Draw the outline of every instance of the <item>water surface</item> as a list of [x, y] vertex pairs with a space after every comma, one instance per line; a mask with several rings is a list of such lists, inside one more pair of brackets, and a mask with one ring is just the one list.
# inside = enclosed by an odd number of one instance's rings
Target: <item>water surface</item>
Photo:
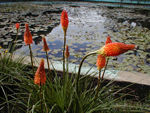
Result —
[[[67, 32], [67, 44], [70, 50], [70, 62], [78, 64], [82, 57], [89, 52], [96, 50], [103, 46], [105, 43], [107, 35], [110, 35], [113, 42], [121, 42], [129, 44], [136, 44], [139, 49], [130, 51], [117, 57], [112, 57], [109, 62], [108, 68], [113, 69], [131, 71], [136, 71], [144, 73], [149, 73], [150, 65], [150, 37], [149, 39], [150, 33], [150, 29], [145, 25], [148, 25], [148, 19], [150, 15], [149, 13], [141, 13], [140, 10], [135, 9], [115, 8], [111, 8], [103, 7], [98, 4], [90, 3], [84, 3], [76, 5], [77, 3], [73, 4], [60, 4], [40, 5], [39, 8], [41, 10], [33, 11], [37, 8], [35, 7], [21, 12], [20, 15], [16, 16], [25, 17], [25, 20], [21, 21], [22, 25], [20, 37], [20, 42], [20, 46], [17, 47], [23, 46], [15, 52], [24, 54], [29, 55], [28, 46], [22, 45], [24, 44], [21, 40], [23, 39], [24, 25], [25, 22], [28, 22], [30, 26], [30, 29], [33, 35], [34, 43], [32, 46], [34, 56], [41, 57], [45, 58], [45, 54], [42, 50], [42, 44], [41, 39], [44, 34], [47, 40], [49, 48], [50, 46], [49, 58], [53, 60], [62, 61], [63, 39], [63, 31], [59, 22], [61, 12], [63, 9], [67, 10], [69, 18], [69, 26]], [[96, 56], [90, 56], [86, 61], [83, 66], [88, 66], [96, 63]], [[17, 13], [11, 12], [12, 16]], [[147, 21], [147, 24], [143, 24], [144, 21]], [[15, 38], [15, 30], [13, 30], [14, 36]], [[3, 13], [8, 15], [8, 13]], [[31, 12], [33, 8], [34, 10]]]

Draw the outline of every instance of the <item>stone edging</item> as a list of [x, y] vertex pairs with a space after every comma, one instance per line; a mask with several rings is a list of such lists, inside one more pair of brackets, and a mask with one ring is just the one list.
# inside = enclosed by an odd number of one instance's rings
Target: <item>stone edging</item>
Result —
[[[106, 70], [104, 78], [109, 80], [112, 79], [115, 81], [122, 82], [136, 83], [137, 84], [150, 86], [150, 75], [145, 74], [137, 72], [129, 72], [125, 71], [111, 70]], [[96, 74], [95, 78], [96, 77], [98, 77], [98, 70], [94, 67], [90, 70], [91, 67], [82, 67], [81, 71], [81, 75], [83, 75], [88, 71], [89, 71], [88, 74], [93, 73], [91, 74]], [[55, 70], [60, 71], [62, 71], [63, 67], [62, 69], [62, 62], [58, 61], [50, 61], [52, 62], [55, 69]], [[78, 65], [70, 63], [69, 66], [69, 73], [74, 73], [78, 71]], [[41, 58], [34, 57], [34, 66], [38, 67], [39, 63]], [[25, 62], [23, 63], [27, 64], [30, 64], [30, 58], [29, 56], [25, 56]], [[16, 55], [14, 55], [13, 58], [16, 59], [22, 56]], [[48, 67], [46, 62], [46, 58], [45, 60], [45, 68], [47, 69]], [[52, 65], [50, 65], [50, 68], [53, 69]]]

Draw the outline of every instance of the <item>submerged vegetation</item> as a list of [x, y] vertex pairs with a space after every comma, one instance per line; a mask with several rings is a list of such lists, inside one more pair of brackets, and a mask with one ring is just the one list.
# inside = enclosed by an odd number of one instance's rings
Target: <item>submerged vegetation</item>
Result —
[[[29, 46], [30, 51], [31, 65], [25, 65], [24, 57], [21, 56], [15, 60], [14, 53], [7, 53], [7, 51], [2, 52], [0, 58], [0, 97], [0, 111], [3, 113], [113, 113], [144, 112], [150, 112], [150, 97], [146, 97], [146, 101], [144, 103], [136, 101], [129, 100], [124, 97], [130, 95], [130, 92], [124, 93], [122, 92], [130, 86], [121, 87], [114, 85], [114, 81], [105, 82], [104, 75], [105, 77], [105, 71], [110, 57], [117, 56], [135, 48], [135, 44], [126, 44], [118, 42], [112, 42], [109, 35], [106, 41], [106, 44], [98, 50], [91, 52], [84, 56], [81, 62], [77, 73], [69, 73], [68, 66], [70, 53], [69, 48], [66, 44], [66, 40], [67, 30], [69, 22], [67, 11], [63, 10], [61, 17], [61, 23], [64, 33], [63, 58], [63, 73], [57, 73], [57, 67], [53, 67], [53, 65], [49, 59], [47, 53], [50, 49], [48, 48], [47, 43], [45, 38], [43, 38], [43, 51], [45, 51], [47, 58], [47, 63], [42, 58], [37, 70], [34, 66], [34, 62], [35, 62], [31, 47], [32, 41], [32, 36], [27, 23], [26, 28], [24, 35], [24, 40], [27, 46]], [[82, 65], [87, 57], [89, 57], [92, 55], [98, 55], [97, 60], [97, 65], [99, 73], [98, 81], [95, 77], [97, 73], [89, 74], [88, 73], [82, 76], [81, 76], [80, 72], [82, 69]], [[17, 32], [16, 39], [18, 36], [19, 28], [19, 24], [17, 22], [16, 27]], [[44, 64], [48, 64], [48, 70], [45, 70]], [[49, 69], [49, 65], [52, 65], [53, 69]], [[15, 41], [14, 43], [11, 48], [15, 48]], [[105, 69], [102, 71], [103, 67]]]

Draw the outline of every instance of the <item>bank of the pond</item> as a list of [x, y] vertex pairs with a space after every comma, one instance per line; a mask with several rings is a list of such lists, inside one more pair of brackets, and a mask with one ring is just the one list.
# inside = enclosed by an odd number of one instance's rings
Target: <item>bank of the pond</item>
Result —
[[[144, 99], [150, 92], [150, 75], [141, 73], [133, 72], [122, 71], [116, 70], [107, 70], [105, 71], [104, 80], [104, 84], [111, 81], [115, 82], [113, 83], [122, 87], [129, 87], [126, 89], [130, 89], [133, 95], [131, 95], [131, 97], [138, 96], [137, 100], [138, 99]], [[81, 76], [87, 75], [91, 75], [88, 77], [95, 78], [95, 81], [97, 81], [98, 77], [98, 72], [97, 68], [93, 67], [86, 66], [81, 68]], [[55, 71], [58, 72], [58, 73], [61, 77], [63, 73], [63, 66], [62, 62], [58, 61], [55, 61], [51, 60], [50, 67], [51, 71]], [[71, 76], [75, 76], [78, 71], [78, 67], [80, 66], [75, 64], [69, 63], [69, 67], [68, 72], [69, 72]], [[13, 57], [14, 61], [15, 59], [24, 58], [24, 64], [26, 64], [30, 66], [31, 68], [31, 63], [30, 58], [29, 56], [15, 55]], [[34, 66], [37, 67], [39, 66], [41, 58], [35, 57], [34, 60]], [[45, 63], [45, 67], [46, 71], [48, 69], [48, 65]], [[46, 62], [46, 59], [45, 58], [45, 62]], [[142, 95], [141, 93], [142, 91]], [[102, 71], [103, 73], [103, 70]]]
[[[116, 70], [106, 70], [105, 73], [104, 79], [117, 81], [120, 82], [124, 82], [136, 84], [148, 86], [150, 87], [150, 75], [141, 73], [133, 72], [122, 71]], [[81, 71], [81, 75], [89, 74], [90, 75], [96, 75], [93, 77], [98, 78], [98, 71], [96, 67], [92, 67], [92, 68], [88, 66], [84, 67], [82, 67]], [[55, 61], [51, 60], [52, 65], [50, 65], [50, 69], [55, 70], [61, 72], [63, 72], [62, 62], [58, 61]], [[78, 67], [80, 66], [75, 64], [69, 63], [69, 70], [68, 68], [69, 73], [74, 73], [78, 72]], [[39, 66], [40, 60], [42, 58], [35, 57], [34, 60], [35, 61], [34, 66], [37, 67]], [[30, 65], [31, 61], [30, 62], [30, 57], [28, 56], [23, 56], [25, 57], [24, 62], [24, 64], [26, 64]], [[13, 59], [18, 59], [20, 57], [24, 57], [20, 55], [14, 55]], [[45, 69], [48, 69], [47, 63], [45, 63]], [[46, 62], [46, 59], [45, 60]]]

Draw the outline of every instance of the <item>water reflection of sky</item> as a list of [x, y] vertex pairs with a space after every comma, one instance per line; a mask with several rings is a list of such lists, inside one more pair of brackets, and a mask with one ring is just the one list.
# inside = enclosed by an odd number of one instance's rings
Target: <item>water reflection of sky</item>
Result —
[[[101, 15], [102, 11], [100, 8], [84, 7], [66, 7], [63, 9], [66, 9], [68, 13], [69, 19], [69, 24], [67, 32], [67, 45], [69, 46], [70, 52], [70, 61], [74, 63], [79, 64], [79, 60], [87, 53], [98, 49], [105, 44], [106, 38], [107, 35], [110, 34], [110, 30], [112, 23], [113, 25], [115, 24], [111, 18], [111, 20]], [[63, 35], [63, 31], [60, 24], [57, 27], [53, 28], [53, 29], [49, 35], [45, 36], [50, 50], [49, 54], [49, 58], [55, 60], [62, 61], [63, 40], [64, 36]], [[138, 60], [138, 54], [137, 50], [135, 55], [135, 51], [134, 51], [129, 52], [129, 53], [121, 55], [110, 60], [110, 65], [109, 67], [114, 69], [119, 66], [117, 65], [122, 65], [122, 70], [130, 70], [131, 66], [133, 68], [131, 70], [135, 70], [135, 72], [137, 67], [138, 69], [138, 61], [131, 63], [130, 61], [134, 60], [136, 60], [132, 58], [136, 57]], [[33, 44], [32, 47], [34, 55], [34, 56], [46, 58], [44, 52], [42, 52], [42, 45], [44, 44], [40, 41], [37, 45]], [[89, 65], [95, 64], [96, 60], [96, 57], [91, 57], [89, 60], [88, 60], [84, 62]], [[121, 42], [125, 42], [126, 40], [125, 41], [121, 39], [123, 35], [119, 34], [121, 36], [112, 37], [113, 42], [117, 41]], [[20, 51], [29, 54], [27, 45], [25, 46], [18, 51]], [[128, 38], [128, 43], [132, 43], [133, 39], [129, 39]], [[125, 67], [124, 65], [122, 62], [125, 62]], [[131, 57], [129, 56], [132, 55]]]
[[[104, 45], [106, 38], [107, 34], [107, 30], [104, 24], [105, 24], [106, 19], [108, 21], [106, 17], [101, 16], [102, 10], [98, 8], [80, 7], [74, 7], [70, 8], [68, 7], [63, 8], [66, 9], [68, 13], [69, 19], [69, 24], [67, 32], [67, 45], [69, 46], [70, 50], [70, 60], [74, 60], [73, 62], [79, 64], [75, 61], [81, 60], [81, 57], [87, 53], [98, 49], [102, 46]], [[53, 29], [50, 34], [49, 33], [46, 37], [49, 48], [50, 48], [49, 57], [55, 60], [62, 60], [63, 40], [63, 31], [60, 24], [57, 27], [53, 28]], [[37, 43], [32, 45], [33, 52], [35, 56], [45, 58], [45, 54], [46, 53], [42, 52], [42, 42]], [[25, 51], [28, 51], [28, 47], [26, 46], [22, 48], [24, 52]], [[118, 60], [120, 63], [124, 57], [120, 57]], [[29, 52], [26, 52], [24, 53], [29, 54]], [[86, 62], [89, 64], [87, 60]], [[95, 58], [95, 60], [94, 63], [96, 60]]]

